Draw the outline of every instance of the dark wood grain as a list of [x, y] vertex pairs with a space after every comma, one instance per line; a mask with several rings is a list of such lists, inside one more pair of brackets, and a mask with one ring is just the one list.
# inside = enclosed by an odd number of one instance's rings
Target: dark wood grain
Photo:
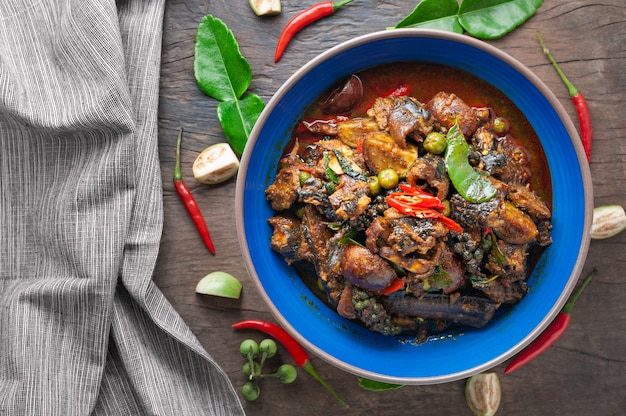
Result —
[[[300, 32], [278, 64], [273, 64], [273, 50], [280, 30], [290, 17], [311, 2], [283, 1], [283, 13], [277, 17], [259, 18], [252, 13], [246, 1], [170, 0], [167, 5], [163, 43], [159, 133], [165, 215], [162, 243], [154, 280], [211, 355], [218, 361], [238, 389], [244, 382], [238, 346], [245, 336], [230, 329], [232, 323], [242, 318], [273, 319], [245, 270], [237, 241], [234, 207], [235, 180], [213, 187], [196, 184], [190, 166], [199, 152], [210, 144], [225, 141], [215, 115], [216, 102], [200, 93], [193, 76], [193, 51], [196, 28], [202, 16], [209, 13], [223, 20], [232, 30], [253, 70], [251, 90], [267, 102], [280, 85], [309, 59], [340, 42], [393, 25], [412, 10], [417, 0], [355, 1], [332, 16]], [[576, 116], [567, 91], [539, 47], [535, 34], [539, 30], [564, 71], [586, 96], [591, 110], [595, 134], [591, 167], [596, 205], [626, 203], [626, 6], [622, 0], [597, 2], [554, 0], [545, 2], [534, 17], [500, 40], [488, 41], [525, 64], [550, 87], [574, 120]], [[578, 301], [570, 328], [558, 343], [532, 363], [510, 375], [502, 376], [503, 365], [495, 368], [501, 376], [503, 394], [500, 415], [622, 415], [626, 409], [626, 255], [626, 232], [609, 240], [592, 241], [584, 273], [597, 268], [595, 279]], [[262, 384], [262, 396], [257, 402], [244, 404], [248, 415], [321, 415], [370, 414], [471, 415], [464, 398], [464, 381], [428, 386], [406, 386], [398, 390], [373, 393], [358, 388], [356, 377], [313, 357], [313, 365], [352, 405], [346, 411], [326, 391], [303, 372], [294, 384], [287, 386], [269, 381]], [[186, 128], [182, 151], [183, 173], [206, 217], [218, 251], [214, 257], [206, 251], [175, 193], [171, 182], [177, 127]], [[240, 301], [199, 296], [194, 293], [195, 284], [206, 273], [218, 270], [228, 271], [241, 279], [244, 287]], [[290, 361], [283, 349], [278, 359]]]

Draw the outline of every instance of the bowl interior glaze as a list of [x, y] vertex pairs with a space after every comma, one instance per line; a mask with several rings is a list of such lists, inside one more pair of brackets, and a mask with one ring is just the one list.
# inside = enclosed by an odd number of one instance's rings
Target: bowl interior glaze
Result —
[[[583, 150], [573, 123], [553, 93], [531, 72], [516, 60], [498, 49], [468, 36], [424, 29], [404, 29], [370, 34], [342, 44], [316, 57], [292, 76], [274, 95], [256, 124], [242, 158], [237, 185], [236, 203], [238, 235], [247, 268], [277, 320], [308, 349], [341, 369], [375, 380], [403, 384], [434, 384], [461, 379], [486, 370], [508, 359], [533, 340], [554, 318], [569, 296], [580, 274], [588, 250], [592, 203], [591, 178]], [[273, 181], [278, 161], [294, 127], [304, 111], [319, 94], [347, 75], [374, 66], [397, 61], [431, 62], [459, 68], [485, 80], [501, 91], [522, 111], [537, 133], [550, 166], [553, 195], [553, 244], [543, 253], [529, 281], [530, 292], [518, 305], [498, 312], [496, 318], [484, 328], [453, 331], [418, 345], [412, 337], [392, 337], [375, 334], [358, 324], [342, 318], [313, 294], [289, 265], [268, 247], [272, 231], [266, 220], [274, 214], [265, 197], [264, 190]]]

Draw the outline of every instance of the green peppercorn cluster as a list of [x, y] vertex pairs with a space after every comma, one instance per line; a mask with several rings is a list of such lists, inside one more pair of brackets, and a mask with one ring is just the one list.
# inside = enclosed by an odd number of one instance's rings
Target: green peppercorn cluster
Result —
[[396, 335], [400, 333], [402, 328], [393, 324], [391, 317], [386, 311], [384, 307], [371, 293], [354, 286], [352, 302], [358, 317], [365, 323], [367, 327], [376, 332], [386, 335]]
[[297, 371], [293, 365], [287, 363], [280, 365], [274, 373], [263, 373], [263, 367], [267, 360], [275, 355], [277, 351], [277, 345], [274, 340], [267, 338], [258, 343], [255, 340], [249, 339], [244, 340], [240, 345], [240, 351], [242, 356], [247, 359], [242, 368], [243, 373], [247, 379], [246, 383], [242, 387], [242, 394], [245, 399], [249, 401], [255, 401], [260, 395], [259, 381], [265, 378], [277, 378], [281, 383], [288, 384], [294, 382], [297, 377]]

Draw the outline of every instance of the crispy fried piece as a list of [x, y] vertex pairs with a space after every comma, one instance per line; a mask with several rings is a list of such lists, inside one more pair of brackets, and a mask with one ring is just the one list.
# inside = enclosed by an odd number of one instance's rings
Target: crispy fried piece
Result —
[[370, 170], [376, 174], [386, 168], [390, 168], [394, 169], [400, 178], [405, 177], [410, 166], [414, 163], [417, 158], [418, 154], [417, 148], [410, 145], [403, 148], [397, 145], [393, 139], [389, 134], [382, 132], [373, 132], [367, 134], [363, 143], [363, 155], [365, 162]]
[[448, 129], [458, 123], [460, 129], [466, 138], [472, 136], [478, 126], [477, 118], [472, 108], [461, 99], [453, 93], [439, 92], [427, 103], [426, 107], [440, 124]]

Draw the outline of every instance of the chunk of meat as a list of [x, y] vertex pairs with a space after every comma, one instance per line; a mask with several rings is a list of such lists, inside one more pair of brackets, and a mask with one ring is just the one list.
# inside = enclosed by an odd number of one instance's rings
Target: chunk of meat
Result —
[[357, 317], [356, 310], [352, 301], [353, 295], [353, 286], [348, 281], [342, 291], [337, 304], [337, 313], [341, 316], [347, 319], [354, 319]]
[[514, 244], [527, 244], [534, 241], [538, 234], [538, 230], [536, 225], [530, 217], [510, 202], [507, 201], [500, 205], [498, 210], [494, 210], [487, 218], [487, 226], [493, 229], [497, 236], [509, 243]]
[[341, 175], [339, 181], [340, 182], [335, 192], [329, 196], [329, 201], [340, 220], [349, 220], [357, 217], [367, 210], [369, 204], [372, 200], [367, 194], [369, 187], [368, 183], [360, 180], [357, 180], [347, 175]]
[[394, 209], [390, 209], [385, 212], [383, 217], [377, 217], [366, 231], [366, 247], [372, 252], [377, 253], [381, 247], [388, 247], [402, 256], [415, 255], [428, 256], [432, 249], [436, 247], [438, 240], [444, 238], [447, 234], [447, 229], [440, 222], [398, 215], [396, 218], [391, 215], [398, 212]]
[[347, 145], [353, 148], [357, 147], [359, 141], [364, 139], [365, 135], [370, 132], [375, 132], [379, 131], [377, 123], [371, 118], [355, 118], [344, 121], [337, 122], [337, 138]]
[[416, 147], [412, 146], [401, 147], [392, 139], [390, 135], [384, 132], [373, 132], [367, 134], [363, 143], [363, 155], [365, 162], [370, 170], [376, 174], [386, 168], [390, 168], [394, 169], [400, 178], [404, 178], [406, 175], [410, 166], [414, 163], [418, 156], [418, 152]]
[[342, 274], [340, 260], [341, 255], [337, 253], [339, 244], [331, 244], [335, 233], [329, 228], [326, 222], [313, 205], [305, 205], [304, 214], [302, 220], [303, 234], [306, 239], [309, 246], [316, 270], [322, 280], [327, 280], [329, 276], [337, 276]]
[[376, 293], [381, 291], [389, 286], [397, 277], [394, 269], [389, 263], [379, 256], [371, 252], [366, 248], [355, 245], [349, 245], [344, 249], [341, 261], [343, 270], [343, 276], [351, 283], [356, 286]]
[[492, 249], [489, 254], [485, 268], [490, 271], [492, 275], [506, 278], [510, 281], [517, 281], [525, 279], [527, 266], [526, 246], [522, 245], [512, 244], [502, 240], [497, 240], [497, 249]]
[[472, 108], [468, 105], [454, 93], [439, 92], [427, 103], [426, 107], [440, 124], [448, 129], [458, 123], [460, 129], [466, 138], [471, 137], [478, 127], [477, 118]]
[[277, 215], [268, 220], [269, 225], [273, 227], [273, 233], [270, 242], [271, 249], [283, 255], [286, 261], [290, 264], [296, 261], [307, 259], [309, 251], [306, 242], [303, 238], [301, 224], [300, 220], [296, 218], [284, 215]]
[[522, 209], [535, 219], [547, 219], [551, 218], [551, 212], [546, 203], [534, 192], [527, 186], [518, 184], [514, 184], [509, 187], [507, 198], [516, 206]]
[[498, 239], [497, 244], [497, 250], [491, 250], [485, 268], [494, 276], [498, 277], [494, 279], [488, 279], [486, 283], [478, 282], [473, 282], [473, 285], [481, 290], [487, 296], [495, 302], [502, 303], [515, 304], [524, 297], [528, 290], [526, 281], [527, 275], [527, 259], [525, 246], [510, 244]]
[[471, 203], [458, 194], [455, 194], [450, 197], [451, 211], [451, 217], [465, 229], [470, 230], [480, 230], [485, 227], [488, 218], [492, 213], [497, 212], [499, 207], [502, 203], [502, 199], [497, 197], [485, 202], [479, 203]]
[[424, 104], [412, 97], [404, 96], [394, 96], [392, 97], [377, 98], [368, 112], [369, 115], [375, 118], [381, 130], [388, 131], [393, 140], [404, 149], [407, 145], [406, 137], [416, 132], [417, 136], [421, 135], [425, 136], [433, 130], [433, 122], [431, 114]]
[[436, 156], [429, 156], [427, 157], [418, 158], [408, 171], [406, 179], [409, 184], [416, 188], [431, 192], [441, 200], [446, 199], [449, 191], [450, 181], [445, 172], [445, 165], [442, 157]]
[[297, 192], [300, 186], [299, 178], [300, 170], [294, 166], [288, 166], [279, 170], [273, 183], [265, 191], [266, 197], [274, 210], [281, 211], [289, 209], [297, 197]]
[[[447, 229], [437, 221], [408, 217], [390, 218], [386, 210], [385, 217], [380, 217], [373, 221], [371, 226], [366, 230], [366, 246], [369, 250], [415, 274], [422, 275], [431, 273], [440, 262], [439, 258], [446, 245], [441, 239], [447, 234]], [[387, 211], [396, 211], [392, 209]]]
[[409, 272], [418, 275], [423, 275], [432, 273], [438, 264], [441, 250], [435, 250], [433, 255], [428, 258], [415, 257], [409, 256], [404, 256], [389, 247], [381, 247], [379, 250], [380, 256], [392, 262], [405, 269]]
[[528, 150], [510, 135], [507, 135], [498, 139], [495, 152], [503, 154], [506, 158], [506, 163], [492, 170], [492, 175], [501, 181], [510, 184], [526, 184], [531, 177], [531, 173], [528, 167], [530, 157]]
[[331, 302], [336, 303], [343, 289], [343, 281], [342, 274], [341, 259], [345, 246], [338, 241], [344, 236], [340, 233], [336, 233], [329, 228], [327, 223], [317, 209], [311, 205], [306, 205], [304, 209], [304, 214], [302, 218], [302, 233], [308, 247], [310, 261], [313, 265], [317, 274], [322, 281]]

